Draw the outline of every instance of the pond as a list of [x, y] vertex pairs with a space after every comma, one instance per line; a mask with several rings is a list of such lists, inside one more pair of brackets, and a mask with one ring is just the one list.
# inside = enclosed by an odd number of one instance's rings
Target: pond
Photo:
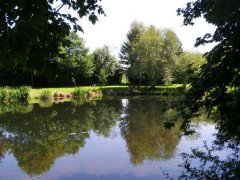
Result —
[[[36, 104], [12, 105], [9, 107], [2, 106], [0, 112], [0, 179], [110, 179], [164, 179], [168, 177], [175, 179], [180, 175], [183, 169], [179, 165], [184, 160], [180, 154], [184, 152], [191, 153], [191, 147], [201, 147], [205, 140], [207, 144], [211, 144], [215, 138], [213, 134], [217, 132], [215, 125], [211, 120], [202, 118], [195, 121], [190, 126], [197, 132], [190, 136], [183, 136], [180, 127], [182, 119], [176, 109], [179, 104], [179, 100], [157, 97], [131, 97], [127, 98], [116, 97], [78, 104], [73, 102], [55, 103], [48, 105]], [[164, 127], [164, 122], [168, 121], [173, 119], [177, 119], [174, 126], [169, 130]], [[195, 161], [195, 166], [200, 162]]]

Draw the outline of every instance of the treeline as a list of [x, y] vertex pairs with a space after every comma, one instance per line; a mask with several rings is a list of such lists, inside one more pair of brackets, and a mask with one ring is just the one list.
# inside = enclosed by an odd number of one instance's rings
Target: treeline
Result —
[[122, 64], [125, 64], [125, 71], [129, 80], [130, 84], [147, 85], [153, 86], [157, 85], [162, 84], [168, 85], [174, 83], [188, 83], [191, 78], [199, 72], [199, 68], [205, 61], [202, 54], [198, 53], [184, 52], [182, 49], [182, 45], [175, 32], [169, 29], [158, 29], [152, 25], [148, 27], [143, 24], [139, 22], [133, 22], [131, 26], [130, 30], [127, 35], [127, 40], [123, 44], [121, 48], [120, 56]]
[[59, 48], [59, 52], [47, 58], [44, 51], [40, 50], [43, 58], [39, 57], [34, 58], [35, 54], [30, 54], [31, 59], [26, 59], [11, 63], [4, 61], [0, 62], [0, 86], [13, 86], [28, 85], [34, 87], [51, 87], [89, 85], [104, 85], [121, 84], [123, 76], [126, 76], [129, 84], [136, 85], [147, 85], [151, 86], [176, 83], [188, 83], [191, 78], [198, 73], [200, 67], [205, 61], [201, 54], [197, 53], [185, 52], [182, 50], [181, 43], [175, 32], [169, 29], [158, 29], [152, 25], [148, 27], [138, 22], [133, 22], [127, 35], [127, 39], [123, 44], [118, 58], [113, 56], [108, 46], [98, 48], [91, 54], [83, 39], [79, 37], [76, 33], [72, 32], [67, 36], [62, 44]]
[[111, 84], [119, 84], [123, 72], [121, 67], [116, 58], [112, 55], [108, 46], [105, 46], [101, 48], [97, 48], [93, 53], [89, 53], [89, 51], [85, 44], [84, 40], [75, 33], [71, 32], [69, 36], [65, 38], [64, 46], [59, 46], [59, 54], [55, 57], [34, 62], [32, 60], [27, 61], [24, 64], [18, 63], [18, 66], [14, 67], [8, 66], [6, 63], [0, 62], [0, 85], [18, 86], [21, 85], [29, 85], [33, 87], [42, 87], [67, 86], [90, 85], [96, 84], [100, 85]]

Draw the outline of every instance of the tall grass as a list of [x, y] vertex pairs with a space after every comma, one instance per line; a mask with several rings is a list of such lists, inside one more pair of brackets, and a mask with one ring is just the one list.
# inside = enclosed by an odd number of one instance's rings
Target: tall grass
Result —
[[84, 104], [86, 101], [86, 97], [85, 99], [86, 93], [86, 91], [80, 88], [76, 88], [72, 93], [73, 101], [74, 105], [80, 106]]
[[27, 101], [30, 93], [30, 87], [26, 86], [22, 86], [17, 88], [5, 87], [0, 87], [0, 101], [3, 102], [12, 102], [23, 101]]
[[0, 87], [0, 101], [4, 101], [7, 97], [7, 88], [4, 88]]

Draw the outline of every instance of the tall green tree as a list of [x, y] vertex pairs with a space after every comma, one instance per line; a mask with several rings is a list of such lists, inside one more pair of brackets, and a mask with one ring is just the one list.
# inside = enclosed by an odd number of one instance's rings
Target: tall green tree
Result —
[[145, 27], [143, 24], [134, 22], [127, 36], [127, 40], [122, 46], [120, 54], [121, 60], [128, 63], [127, 72], [128, 76], [131, 83], [140, 85], [143, 84], [154, 86], [159, 83], [171, 84], [173, 77], [173, 73], [175, 66], [177, 60], [182, 51], [181, 44], [177, 36], [172, 30], [168, 29], [160, 30], [153, 26]]
[[174, 72], [174, 82], [177, 83], [185, 84], [190, 83], [192, 78], [196, 77], [200, 73], [200, 69], [202, 65], [206, 63], [206, 59], [205, 58], [201, 53], [195, 52], [183, 52], [179, 57], [177, 61], [176, 66]]
[[99, 84], [103, 85], [108, 83], [110, 78], [114, 76], [115, 74], [120, 68], [119, 64], [117, 62], [116, 58], [112, 55], [108, 46], [105, 46], [101, 48], [97, 48], [93, 53], [95, 69], [94, 74], [95, 80], [93, 80]]
[[167, 85], [172, 83], [174, 79], [174, 75], [173, 75], [176, 68], [177, 62], [182, 52], [182, 45], [180, 41], [175, 32], [170, 29], [164, 29], [162, 33], [164, 42], [163, 43], [163, 54], [162, 54], [164, 61], [163, 76], [162, 74], [163, 78], [162, 82]]
[[123, 44], [120, 50], [120, 52], [119, 56], [121, 60], [121, 63], [125, 65], [129, 65], [136, 60], [136, 56], [132, 51], [134, 44], [139, 40], [140, 36], [145, 30], [146, 27], [143, 24], [143, 23], [136, 21], [134, 21], [131, 25], [130, 29], [127, 35], [127, 39]]
[[[67, 42], [65, 41], [65, 37], [69, 35], [72, 26], [75, 31], [79, 30], [82, 31], [82, 29], [78, 24], [78, 18], [86, 15], [93, 24], [98, 20], [96, 14], [104, 14], [102, 8], [99, 4], [99, 0], [80, 0], [76, 1], [62, 0], [58, 1], [50, 0], [38, 0], [34, 1], [24, 0], [14, 0], [10, 1], [6, 0], [2, 0], [0, 3], [0, 70], [3, 71], [3, 67], [9, 71], [13, 71], [16, 69], [21, 69], [21, 71], [29, 71], [30, 74], [41, 75], [52, 71], [53, 59], [59, 54], [59, 46]], [[60, 10], [64, 7], [69, 8], [77, 13], [76, 17], [73, 13], [68, 13]]]
[[85, 81], [90, 78], [93, 74], [95, 68], [93, 60], [93, 56], [88, 54], [89, 52], [88, 48], [85, 47], [85, 43], [83, 39], [78, 36], [76, 32], [71, 32], [69, 36], [68, 35], [67, 40], [69, 40], [69, 44], [64, 47], [62, 47], [62, 55], [57, 59], [60, 70], [60, 73], [65, 73], [63, 77], [62, 74], [61, 74], [57, 77], [65, 79], [66, 77], [67, 84], [70, 85], [74, 84], [74, 85], [82, 83], [86, 83], [87, 82], [82, 82], [80, 81]]
[[141, 85], [143, 81], [149, 85], [155, 86], [158, 81], [161, 77], [161, 72], [163, 72], [163, 67], [161, 63], [163, 59], [162, 56], [163, 38], [161, 35], [160, 30], [156, 29], [154, 26], [150, 26], [152, 27], [147, 28], [140, 36], [138, 41], [134, 43], [133, 50], [132, 48], [132, 53], [137, 55], [135, 61], [131, 62], [131, 64], [128, 71], [129, 71], [129, 76], [133, 76], [133, 78], [138, 79], [140, 85]]
[[178, 14], [184, 16], [184, 25], [193, 25], [195, 19], [203, 16], [207, 22], [216, 26], [216, 31], [212, 34], [208, 33], [203, 37], [197, 39], [196, 46], [203, 45], [207, 43], [217, 42], [218, 43], [211, 51], [206, 54], [207, 63], [203, 65], [199, 76], [192, 81], [190, 89], [188, 93], [188, 104], [191, 113], [195, 113], [200, 107], [204, 106], [210, 112], [215, 106], [220, 110], [222, 118], [226, 120], [227, 113], [232, 121], [236, 122], [236, 126], [240, 127], [239, 120], [239, 115], [236, 114], [240, 106], [240, 93], [239, 89], [240, 83], [240, 55], [239, 51], [240, 45], [240, 13], [239, 9], [240, 5], [240, 1], [236, 0], [225, 1], [223, 0], [214, 1], [204, 0], [196, 0], [187, 4], [186, 7], [178, 10]]

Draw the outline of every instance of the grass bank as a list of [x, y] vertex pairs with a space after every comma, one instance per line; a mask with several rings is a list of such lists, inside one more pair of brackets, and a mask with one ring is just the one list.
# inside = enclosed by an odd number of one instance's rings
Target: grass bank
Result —
[[39, 98], [40, 94], [45, 91], [48, 91], [53, 94], [56, 92], [70, 93], [74, 92], [75, 89], [79, 89], [83, 91], [95, 91], [100, 89], [98, 87], [88, 86], [82, 86], [80, 87], [66, 87], [50, 88], [37, 88], [37, 89], [35, 88], [31, 89], [30, 93], [30, 97], [34, 99], [35, 99]]
[[30, 93], [30, 97], [33, 99], [37, 99], [41, 93], [41, 92], [45, 91], [49, 91], [53, 94], [56, 92], [70, 93], [74, 92], [75, 88], [83, 91], [100, 91], [105, 95], [178, 95], [182, 94], [183, 90], [182, 85], [180, 84], [173, 84], [175, 85], [163, 86], [157, 86], [153, 88], [146, 86], [137, 87], [129, 86], [90, 86], [70, 87], [48, 88], [45, 88], [31, 89]]

